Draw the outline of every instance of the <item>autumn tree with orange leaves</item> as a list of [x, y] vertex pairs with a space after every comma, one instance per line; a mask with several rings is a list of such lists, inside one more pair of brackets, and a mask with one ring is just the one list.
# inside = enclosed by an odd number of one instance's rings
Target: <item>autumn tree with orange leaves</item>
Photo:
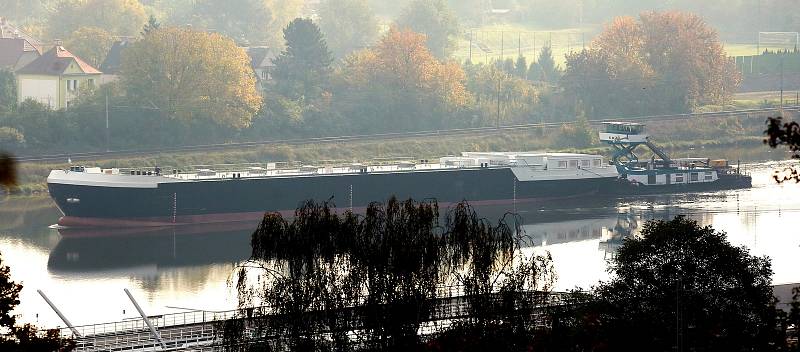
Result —
[[647, 12], [640, 15], [638, 21], [631, 17], [620, 17], [613, 20], [593, 42], [590, 48], [567, 56], [567, 69], [562, 83], [566, 91], [574, 97], [589, 117], [600, 117], [619, 115], [648, 115], [666, 113], [688, 112], [701, 105], [714, 104], [723, 104], [729, 101], [741, 80], [740, 75], [725, 54], [717, 32], [696, 15], [690, 13], [676, 12]]
[[426, 47], [426, 36], [406, 29], [392, 28], [375, 46], [355, 53], [346, 58], [336, 73], [336, 83], [338, 95], [334, 99], [337, 109], [344, 115], [353, 117], [360, 126], [359, 130], [372, 131], [420, 130], [440, 127], [447, 122], [447, 116], [454, 116], [465, 107], [470, 97], [465, 87], [466, 76], [460, 65], [455, 62], [445, 62], [437, 60]]
[[198, 121], [210, 121], [222, 126], [237, 129], [249, 127], [253, 117], [261, 107], [262, 99], [255, 87], [256, 79], [247, 54], [230, 39], [221, 35], [181, 28], [169, 27], [151, 31], [141, 40], [131, 45], [123, 54], [120, 75], [129, 99], [140, 106], [151, 106], [166, 118], [192, 123]]

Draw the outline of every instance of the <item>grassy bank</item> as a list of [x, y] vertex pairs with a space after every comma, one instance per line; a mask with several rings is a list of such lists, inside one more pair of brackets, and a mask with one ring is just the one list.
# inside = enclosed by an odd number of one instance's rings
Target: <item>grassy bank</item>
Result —
[[[532, 151], [539, 150], [589, 153], [610, 156], [611, 148], [597, 141], [588, 147], [577, 147], [561, 137], [559, 129], [551, 129], [543, 132], [537, 129], [476, 136], [431, 137], [389, 140], [381, 142], [349, 142], [312, 144], [293, 146], [284, 145], [257, 147], [232, 151], [167, 154], [156, 154], [144, 157], [83, 161], [81, 165], [107, 167], [136, 167], [159, 166], [165, 169], [201, 165], [259, 162], [290, 162], [297, 161], [318, 165], [353, 162], [367, 162], [374, 159], [399, 158], [432, 159], [465, 151]], [[675, 157], [705, 157], [749, 161], [777, 159], [785, 159], [787, 155], [781, 151], [772, 151], [762, 144], [763, 121], [755, 119], [729, 118], [718, 118], [699, 121], [668, 121], [648, 124], [648, 128], [655, 141]], [[24, 163], [19, 166], [20, 186], [13, 192], [24, 194], [46, 193], [46, 178], [50, 170], [68, 168], [67, 163]], [[649, 154], [643, 153], [641, 157], [650, 158]]]

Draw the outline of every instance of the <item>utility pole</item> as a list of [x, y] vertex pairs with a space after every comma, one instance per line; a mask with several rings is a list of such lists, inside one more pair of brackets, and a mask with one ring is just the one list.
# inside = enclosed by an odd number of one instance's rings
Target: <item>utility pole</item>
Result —
[[497, 107], [496, 124], [496, 128], [499, 129], [500, 123], [500, 115], [501, 111], [500, 100], [500, 93], [501, 83], [500, 79], [501, 79], [500, 75], [498, 75], [497, 82]]
[[110, 141], [109, 120], [109, 107], [108, 94], [106, 91], [105, 98], [105, 116], [106, 128], [105, 132], [106, 142], [106, 152], [110, 151]]
[[501, 64], [504, 59], [504, 32], [502, 31], [500, 31], [501, 37], [501, 43], [500, 56], [499, 60]]
[[469, 42], [469, 60], [471, 64], [472, 62], [472, 49], [473, 35], [473, 31], [474, 30], [470, 29]]
[[585, 42], [585, 32], [582, 31], [581, 33], [582, 41], [582, 50], [585, 50], [586, 49]]
[[781, 110], [783, 109], [783, 105], [784, 85], [784, 55], [782, 52], [780, 55], [780, 106]]

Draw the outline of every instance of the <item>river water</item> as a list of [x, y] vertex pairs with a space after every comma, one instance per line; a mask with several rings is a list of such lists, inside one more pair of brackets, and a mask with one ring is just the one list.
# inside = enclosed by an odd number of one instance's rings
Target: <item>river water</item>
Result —
[[[47, 197], [8, 198], [0, 203], [0, 250], [4, 264], [11, 267], [12, 279], [24, 285], [17, 313], [22, 321], [48, 328], [64, 325], [35, 290], [42, 289], [75, 326], [137, 318], [138, 314], [122, 289], [128, 288], [148, 315], [197, 310], [226, 310], [235, 307], [235, 293], [228, 283], [236, 263], [249, 257], [249, 236], [253, 229], [250, 225], [188, 228], [131, 233], [121, 230], [73, 232], [66, 237], [50, 227], [61, 215]], [[776, 184], [770, 176], [783, 164], [771, 162], [748, 165], [755, 186], [751, 189], [692, 194], [651, 196], [607, 201], [585, 200], [552, 206], [518, 205], [514, 210], [522, 216], [528, 246], [524, 251], [547, 252], [552, 254], [558, 277], [556, 289], [588, 288], [607, 277], [606, 263], [625, 236], [636, 233], [644, 222], [651, 219], [669, 219], [681, 214], [725, 232], [733, 244], [747, 247], [752, 254], [769, 256], [772, 260], [775, 284], [800, 283], [800, 183]], [[506, 210], [489, 209], [485, 213], [488, 219]]]

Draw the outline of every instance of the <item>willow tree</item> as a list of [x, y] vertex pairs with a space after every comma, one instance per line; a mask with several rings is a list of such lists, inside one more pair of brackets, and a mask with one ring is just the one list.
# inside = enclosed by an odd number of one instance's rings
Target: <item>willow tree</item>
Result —
[[[241, 309], [250, 313], [245, 318], [225, 323], [223, 340], [228, 347], [247, 345], [255, 351], [268, 345], [274, 347], [287, 346], [295, 350], [416, 349], [422, 346], [419, 331], [424, 322], [442, 319], [439, 301], [443, 289], [453, 288], [468, 301], [471, 318], [463, 323], [496, 330], [511, 325], [517, 326], [522, 339], [529, 338], [532, 325], [531, 310], [546, 293], [534, 297], [518, 295], [538, 289], [548, 290], [552, 282], [550, 257], [522, 256], [518, 247], [521, 230], [518, 221], [508, 222], [501, 220], [496, 226], [480, 218], [467, 204], [460, 204], [447, 213], [442, 225], [437, 202], [398, 201], [392, 197], [386, 204], [371, 203], [362, 217], [349, 212], [336, 214], [329, 203], [307, 202], [297, 210], [291, 223], [277, 214], [267, 214], [252, 237], [252, 256], [238, 271], [237, 285]], [[436, 331], [443, 331], [445, 327], [434, 325]], [[243, 335], [248, 326], [251, 335]]]
[[144, 106], [153, 107], [167, 118], [178, 119], [189, 122], [212, 121], [222, 126], [233, 128], [244, 128], [249, 126], [252, 118], [260, 108], [262, 100], [256, 88], [256, 80], [247, 54], [231, 40], [221, 35], [182, 28], [168, 27], [151, 31], [141, 40], [134, 43], [123, 52], [120, 76], [129, 98]]

